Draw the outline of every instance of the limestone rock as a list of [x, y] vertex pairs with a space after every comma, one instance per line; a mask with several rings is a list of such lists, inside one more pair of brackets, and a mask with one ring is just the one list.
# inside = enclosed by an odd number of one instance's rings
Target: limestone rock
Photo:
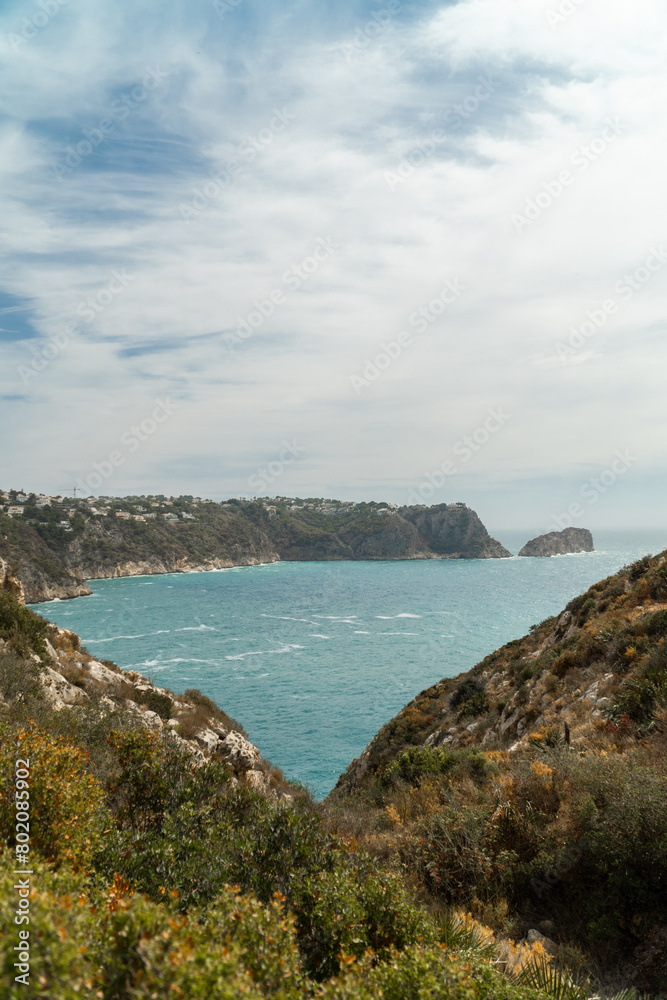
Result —
[[12, 594], [21, 604], [25, 604], [25, 593], [23, 585], [17, 575], [17, 569], [14, 565], [9, 565], [4, 559], [0, 558], [0, 590], [6, 591]]
[[266, 792], [267, 784], [266, 777], [262, 771], [252, 769], [245, 772], [245, 782], [255, 791], [262, 793]]
[[553, 956], [557, 951], [557, 946], [555, 942], [536, 929], [532, 929], [528, 931], [527, 940], [530, 945], [536, 942], [541, 943], [547, 953]]
[[213, 752], [217, 748], [220, 741], [219, 735], [210, 729], [207, 728], [200, 731], [195, 737], [196, 742], [201, 748], [209, 753]]
[[217, 750], [235, 772], [241, 773], [256, 770], [260, 770], [259, 766], [262, 759], [258, 749], [253, 745], [238, 732], [232, 731], [221, 741], [216, 736]]
[[547, 557], [558, 555], [594, 551], [593, 537], [589, 530], [571, 527], [559, 532], [551, 532], [537, 537], [529, 541], [519, 552], [520, 557]]
[[148, 710], [144, 710], [142, 713], [145, 723], [152, 729], [160, 731], [163, 727], [163, 722], [160, 716], [155, 712]]
[[59, 709], [66, 705], [77, 705], [89, 701], [88, 695], [81, 689], [70, 683], [59, 673], [49, 666], [39, 675], [46, 698], [50, 701], [54, 708]]
[[88, 671], [91, 677], [101, 683], [114, 687], [119, 686], [123, 681], [123, 677], [97, 661], [91, 660], [88, 665]]

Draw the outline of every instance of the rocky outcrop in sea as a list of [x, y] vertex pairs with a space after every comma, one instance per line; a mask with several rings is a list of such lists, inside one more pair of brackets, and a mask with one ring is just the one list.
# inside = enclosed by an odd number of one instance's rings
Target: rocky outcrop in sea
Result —
[[537, 537], [529, 541], [517, 554], [522, 557], [548, 557], [559, 555], [594, 551], [594, 544], [591, 532], [586, 529], [571, 527], [559, 532], [551, 532]]

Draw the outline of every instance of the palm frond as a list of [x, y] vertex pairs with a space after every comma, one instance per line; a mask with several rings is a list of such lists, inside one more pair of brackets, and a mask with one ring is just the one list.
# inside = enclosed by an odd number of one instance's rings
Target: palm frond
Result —
[[453, 951], [471, 951], [487, 959], [495, 957], [495, 945], [487, 939], [478, 926], [468, 924], [460, 915], [454, 912], [448, 912], [438, 916], [436, 920], [439, 940]]
[[588, 1000], [588, 989], [586, 984], [573, 980], [571, 974], [562, 967], [552, 965], [546, 957], [542, 956], [532, 959], [527, 963], [516, 978], [517, 983], [540, 990], [553, 1000]]

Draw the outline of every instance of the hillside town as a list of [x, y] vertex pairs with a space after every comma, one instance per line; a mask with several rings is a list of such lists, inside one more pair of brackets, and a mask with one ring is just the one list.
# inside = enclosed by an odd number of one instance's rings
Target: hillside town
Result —
[[[219, 502], [199, 497], [158, 495], [119, 497], [105, 496], [77, 497], [75, 489], [72, 496], [36, 494], [13, 490], [0, 490], [0, 509], [11, 517], [24, 517], [29, 520], [49, 521], [66, 531], [72, 530], [72, 521], [75, 516], [113, 517], [141, 522], [156, 520], [171, 522], [196, 520], [197, 509], [214, 505], [228, 510], [247, 502], [249, 498], [232, 498]], [[280, 511], [309, 511], [331, 516], [350, 512], [358, 507], [370, 508], [375, 514], [385, 514], [398, 510], [398, 504], [362, 503], [315, 498], [301, 499], [278, 496], [271, 498], [253, 498], [252, 502], [259, 504], [271, 515]]]

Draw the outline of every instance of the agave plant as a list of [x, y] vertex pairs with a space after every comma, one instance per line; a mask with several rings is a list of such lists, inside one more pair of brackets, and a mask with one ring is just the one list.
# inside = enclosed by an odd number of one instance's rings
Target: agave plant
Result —
[[[549, 959], [544, 956], [533, 958], [526, 964], [516, 978], [517, 983], [538, 989], [552, 1000], [588, 1000], [589, 994], [587, 983], [575, 981], [566, 969], [550, 963]], [[635, 998], [622, 998], [622, 1000], [635, 1000]]]
[[475, 953], [486, 959], [492, 959], [496, 957], [496, 951], [494, 943], [488, 940], [481, 927], [474, 922], [468, 922], [459, 914], [453, 911], [449, 911], [436, 917], [439, 941], [452, 951], [463, 952], [467, 951]]

